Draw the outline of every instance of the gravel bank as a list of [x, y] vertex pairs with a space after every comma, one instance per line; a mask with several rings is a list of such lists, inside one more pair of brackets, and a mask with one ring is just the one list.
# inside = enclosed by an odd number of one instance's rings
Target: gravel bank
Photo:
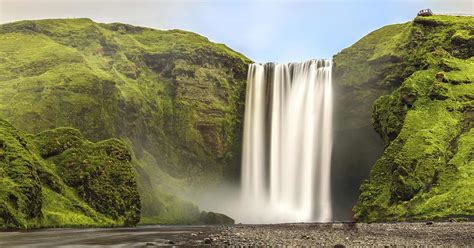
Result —
[[431, 222], [427, 223], [377, 223], [369, 224], [363, 223], [355, 224], [351, 223], [315, 224], [291, 224], [269, 225], [239, 225], [219, 228], [219, 233], [211, 237], [215, 245], [272, 246], [282, 245], [325, 246], [339, 247], [346, 246], [430, 246], [474, 246], [474, 222], [456, 223], [450, 223]]
[[292, 224], [258, 225], [210, 226], [141, 226], [133, 228], [123, 228], [47, 229], [24, 231], [0, 232], [0, 247], [34, 247], [38, 248], [63, 247], [145, 247], [168, 246], [198, 246], [202, 247], [217, 246], [231, 246], [235, 247], [246, 246], [317, 246], [333, 247], [374, 246], [384, 247], [397, 246], [449, 246], [453, 247], [466, 246], [474, 246], [474, 222], [452, 223], [436, 223], [404, 223], [350, 224], [346, 223], [316, 224]]

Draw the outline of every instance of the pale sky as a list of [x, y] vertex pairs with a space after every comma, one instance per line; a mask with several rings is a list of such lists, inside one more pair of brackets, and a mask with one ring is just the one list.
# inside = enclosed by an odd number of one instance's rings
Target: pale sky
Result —
[[0, 0], [0, 23], [28, 19], [88, 17], [98, 22], [119, 22], [159, 29], [182, 29], [198, 33], [207, 37], [212, 41], [226, 44], [233, 49], [242, 53], [256, 62], [288, 62], [319, 58], [330, 58], [344, 48], [349, 46], [368, 33], [387, 24], [406, 22], [414, 18], [420, 9], [430, 8], [436, 13], [449, 13], [474, 14], [474, 0], [359, 0], [259, 0], [206, 0], [147, 0], [94, 0]]

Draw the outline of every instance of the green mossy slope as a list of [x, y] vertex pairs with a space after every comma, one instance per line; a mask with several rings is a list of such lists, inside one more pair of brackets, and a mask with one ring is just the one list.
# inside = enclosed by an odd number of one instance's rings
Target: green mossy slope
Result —
[[389, 26], [376, 31], [335, 57], [336, 69], [345, 84], [349, 87], [364, 87], [367, 83], [390, 92], [374, 101], [372, 115], [374, 128], [381, 136], [386, 146], [383, 155], [375, 164], [368, 179], [361, 185], [359, 200], [354, 209], [356, 219], [364, 221], [392, 221], [461, 218], [474, 218], [474, 134], [472, 129], [474, 121], [474, 17], [440, 16], [436, 15], [431, 17], [417, 17], [413, 22]]
[[[197, 220], [196, 207], [171, 195], [187, 194], [191, 187], [199, 187], [204, 184], [220, 182], [224, 174], [231, 176], [239, 164], [245, 82], [248, 59], [221, 44], [212, 43], [206, 38], [196, 34], [179, 30], [163, 31], [117, 23], [107, 24], [96, 23], [88, 19], [63, 19], [55, 20], [22, 21], [0, 25], [0, 115], [19, 128], [32, 133], [58, 127], [69, 126], [79, 129], [86, 138], [95, 141], [112, 138], [122, 139], [133, 148], [140, 189], [143, 200], [143, 214], [154, 219], [158, 223], [187, 223], [189, 219]], [[176, 213], [176, 209], [190, 209], [189, 213]]]
[[140, 219], [140, 200], [130, 154], [124, 143], [114, 139], [93, 143], [86, 140], [78, 130], [70, 128], [61, 128], [45, 131], [36, 135], [31, 135], [18, 130], [6, 121], [0, 119], [0, 229], [15, 228], [108, 226], [127, 226], [136, 225]]
[[371, 126], [371, 107], [374, 101], [380, 96], [388, 93], [395, 88], [399, 86], [405, 77], [413, 72], [415, 68], [411, 67], [405, 59], [406, 53], [405, 47], [410, 37], [411, 23], [396, 24], [383, 27], [367, 35], [350, 47], [343, 50], [334, 56], [334, 80], [336, 91], [337, 123], [344, 123], [339, 129], [355, 129], [368, 126]]

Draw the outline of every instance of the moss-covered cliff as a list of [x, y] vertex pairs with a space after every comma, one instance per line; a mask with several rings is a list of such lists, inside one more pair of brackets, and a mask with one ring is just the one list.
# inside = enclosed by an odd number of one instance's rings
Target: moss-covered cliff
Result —
[[20, 129], [33, 133], [56, 127], [69, 126], [79, 129], [86, 138], [95, 141], [115, 137], [123, 140], [133, 148], [143, 205], [143, 215], [149, 217], [146, 222], [170, 223], [190, 223], [199, 218], [200, 212], [195, 206], [174, 196], [185, 191], [189, 186], [219, 181], [226, 173], [232, 174], [238, 166], [239, 160], [244, 91], [248, 59], [223, 45], [210, 42], [207, 38], [188, 32], [178, 30], [162, 31], [116, 23], [110, 24], [95, 23], [89, 19], [64, 19], [56, 20], [23, 21], [0, 25], [0, 116], [7, 119]]
[[434, 219], [446, 219], [452, 217], [472, 218], [474, 214], [474, 134], [472, 129], [474, 121], [474, 17], [433, 16], [431, 17], [417, 17], [413, 22], [388, 26], [369, 34], [354, 45], [335, 56], [336, 72], [339, 86], [354, 90], [346, 94], [356, 94], [362, 99], [351, 103], [361, 103], [362, 109], [347, 107], [346, 117], [350, 115], [350, 111], [365, 116], [359, 120], [364, 120], [369, 113], [367, 106], [372, 99], [381, 95], [373, 104], [372, 116], [373, 126], [381, 136], [385, 144], [385, 149], [382, 156], [373, 167], [369, 179], [362, 184], [358, 202], [354, 209], [356, 219], [366, 221]]
[[0, 118], [0, 229], [7, 228], [27, 228], [69, 226], [79, 227], [90, 226], [128, 226], [137, 224], [140, 219], [140, 213], [141, 207], [135, 175], [131, 161], [131, 156], [124, 143], [118, 140], [114, 139], [93, 143], [85, 139], [78, 130], [70, 128], [61, 128], [45, 131], [35, 135], [31, 135], [17, 129], [7, 122]]

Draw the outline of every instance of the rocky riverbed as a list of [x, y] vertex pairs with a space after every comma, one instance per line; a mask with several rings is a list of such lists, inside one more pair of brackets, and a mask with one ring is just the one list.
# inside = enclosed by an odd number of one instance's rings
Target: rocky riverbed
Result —
[[402, 245], [415, 246], [465, 246], [474, 245], [474, 223], [430, 223], [384, 223], [370, 224], [362, 223], [302, 224], [260, 225], [245, 225], [219, 228], [220, 232], [216, 244], [269, 246], [290, 245], [342, 247], [347, 246], [398, 246]]
[[0, 247], [129, 247], [180, 246], [281, 246], [288, 245], [340, 247], [364, 246], [474, 246], [474, 222], [451, 223], [447, 222], [428, 223], [376, 223], [372, 224], [362, 223], [296, 224], [252, 225], [212, 226], [144, 226], [133, 228], [105, 228], [83, 229], [46, 229], [33, 231], [11, 232], [0, 232]]

